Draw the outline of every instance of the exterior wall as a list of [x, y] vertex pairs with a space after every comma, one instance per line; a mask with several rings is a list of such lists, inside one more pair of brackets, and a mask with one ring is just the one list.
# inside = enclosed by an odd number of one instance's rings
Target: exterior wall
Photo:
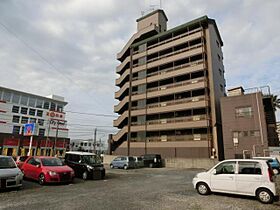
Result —
[[[255, 93], [253, 94], [249, 94], [238, 96], [223, 97], [221, 100], [221, 104], [223, 127], [224, 149], [225, 155], [225, 159], [235, 158], [235, 154], [236, 154], [242, 157], [244, 153], [249, 156], [265, 156], [268, 149], [268, 144], [265, 118], [264, 109], [262, 101], [262, 93]], [[236, 117], [235, 109], [242, 107], [252, 107], [252, 117]], [[250, 135], [242, 137], [238, 137], [238, 144], [234, 145], [233, 140], [233, 132], [245, 132], [252, 131], [259, 131], [259, 136], [254, 136]]]
[[166, 31], [166, 24], [167, 20], [165, 15], [163, 14], [162, 10], [156, 10], [156, 11], [151, 13], [146, 16], [142, 17], [144, 18], [140, 18], [136, 21], [138, 22], [137, 26], [137, 30], [140, 31], [149, 26], [152, 25], [160, 26], [161, 29], [160, 32], [165, 31]]
[[[220, 161], [223, 157], [223, 150], [222, 143], [223, 145], [222, 135], [220, 102], [221, 97], [225, 96], [225, 85], [224, 70], [223, 61], [222, 44], [219, 39], [213, 25], [209, 23], [209, 27], [206, 30], [206, 40], [208, 64], [209, 80], [210, 92], [211, 114], [211, 119], [212, 123], [211, 124], [213, 136], [213, 144], [212, 146], [215, 150], [216, 156], [219, 156]], [[220, 56], [220, 60], [219, 57], [217, 57]]]

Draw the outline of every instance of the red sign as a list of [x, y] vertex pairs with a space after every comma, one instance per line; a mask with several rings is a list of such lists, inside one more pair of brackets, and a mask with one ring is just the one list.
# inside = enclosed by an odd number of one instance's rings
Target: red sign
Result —
[[14, 139], [10, 138], [8, 139], [4, 139], [4, 141], [3, 145], [10, 146], [18, 146], [19, 140], [20, 139]]
[[[22, 144], [22, 146], [29, 146], [30, 142], [30, 139], [23, 139]], [[33, 139], [32, 144], [33, 147], [36, 147], [37, 145], [37, 141]]]

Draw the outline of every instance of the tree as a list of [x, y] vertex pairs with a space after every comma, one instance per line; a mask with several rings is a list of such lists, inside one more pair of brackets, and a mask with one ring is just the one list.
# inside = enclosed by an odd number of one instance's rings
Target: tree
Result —
[[273, 95], [272, 101], [273, 103], [273, 108], [275, 112], [277, 109], [280, 109], [280, 99], [276, 97], [278, 96], [277, 95]]

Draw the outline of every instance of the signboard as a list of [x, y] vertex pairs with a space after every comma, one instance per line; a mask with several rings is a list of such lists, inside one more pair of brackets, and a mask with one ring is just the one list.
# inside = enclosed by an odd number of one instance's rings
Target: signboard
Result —
[[24, 127], [24, 136], [30, 136], [37, 135], [37, 131], [38, 125], [37, 127], [35, 123], [31, 123], [29, 124], [25, 124]]

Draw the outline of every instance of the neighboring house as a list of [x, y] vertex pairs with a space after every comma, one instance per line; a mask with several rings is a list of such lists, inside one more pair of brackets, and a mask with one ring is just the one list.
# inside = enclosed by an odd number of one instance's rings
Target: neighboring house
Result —
[[63, 155], [69, 145], [67, 123], [65, 119], [65, 112], [63, 112], [64, 108], [67, 104], [64, 100], [64, 98], [59, 96], [53, 95], [45, 97], [24, 92], [2, 87], [0, 87], [0, 154], [12, 156], [23, 155], [27, 155], [29, 150], [30, 137], [23, 136], [24, 124], [31, 123], [35, 123], [37, 126], [37, 132], [33, 138], [31, 155], [53, 155], [55, 148], [58, 155]]
[[165, 157], [200, 158], [216, 158], [223, 159], [222, 132], [220, 110], [220, 98], [225, 95], [225, 85], [222, 47], [223, 43], [215, 20], [204, 16], [168, 30], [167, 25], [167, 18], [163, 10], [158, 9], [142, 17], [137, 20], [137, 31], [116, 56], [120, 63], [117, 67], [116, 72], [119, 76], [116, 80], [116, 86], [120, 88], [115, 94], [115, 98], [119, 101], [113, 110], [120, 115], [113, 123], [116, 128], [121, 129], [114, 136], [110, 147], [113, 154], [127, 155], [129, 149], [130, 155], [139, 155], [147, 153], [153, 153], [160, 154]]
[[279, 146], [279, 140], [275, 141], [276, 131], [276, 127], [275, 114], [272, 105], [272, 96], [269, 91], [264, 92], [260, 89], [250, 89], [249, 93], [246, 93], [242, 87], [228, 89], [228, 96], [221, 99], [222, 120], [223, 130], [223, 139], [225, 159], [236, 158], [242, 158], [256, 156], [265, 156], [269, 155], [269, 147]]

